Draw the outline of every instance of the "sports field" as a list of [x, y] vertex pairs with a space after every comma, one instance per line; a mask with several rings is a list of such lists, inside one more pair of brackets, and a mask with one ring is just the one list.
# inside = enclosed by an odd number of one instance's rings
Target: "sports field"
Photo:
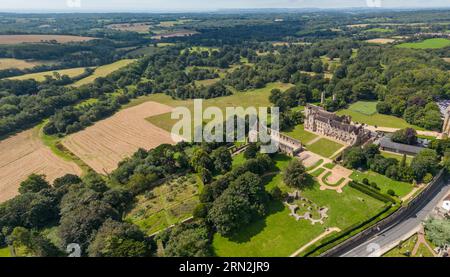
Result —
[[441, 38], [432, 38], [434, 39], [429, 39], [419, 42], [404, 43], [397, 45], [397, 47], [402, 48], [424, 49], [438, 49], [450, 46], [450, 41], [449, 39]]

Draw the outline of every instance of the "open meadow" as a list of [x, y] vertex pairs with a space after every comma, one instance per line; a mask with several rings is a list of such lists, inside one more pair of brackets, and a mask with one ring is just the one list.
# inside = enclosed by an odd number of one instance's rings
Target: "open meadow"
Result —
[[450, 46], [450, 41], [449, 39], [441, 38], [435, 38], [431, 39], [427, 39], [423, 41], [419, 42], [404, 43], [397, 45], [397, 47], [402, 48], [423, 49], [438, 49]]
[[114, 115], [91, 126], [82, 131], [68, 136], [62, 140], [62, 144], [70, 151], [97, 172], [102, 174], [109, 173], [115, 169], [120, 161], [127, 157], [131, 156], [138, 148], [151, 149], [165, 143], [174, 143], [171, 137], [170, 133], [152, 124], [144, 119], [159, 114], [169, 113], [172, 109], [172, 107], [154, 102], [146, 102], [139, 105], [120, 111]]
[[18, 189], [20, 182], [24, 181], [29, 175], [33, 173], [46, 175], [46, 179], [51, 182], [55, 179], [69, 173], [80, 175], [82, 170], [74, 163], [63, 159], [57, 156], [41, 142], [38, 135], [39, 129], [35, 128], [33, 129], [21, 132], [13, 136], [0, 141], [0, 203], [12, 198], [18, 194]]
[[87, 84], [92, 83], [96, 79], [101, 77], [105, 77], [111, 73], [124, 67], [130, 64], [136, 60], [132, 59], [123, 59], [107, 65], [100, 66], [95, 69], [93, 74], [74, 83], [73, 86], [78, 87]]
[[71, 78], [73, 78], [79, 76], [85, 72], [85, 68], [84, 67], [80, 67], [78, 68], [74, 68], [58, 70], [41, 72], [22, 75], [9, 78], [9, 79], [14, 80], [23, 80], [32, 79], [38, 82], [44, 82], [46, 78], [44, 77], [48, 76], [52, 76], [53, 77], [54, 72], [56, 72], [61, 76], [66, 75]]
[[349, 106], [347, 109], [338, 111], [337, 114], [340, 115], [350, 115], [353, 122], [362, 123], [373, 126], [392, 128], [406, 128], [410, 127], [419, 130], [423, 130], [423, 128], [409, 124], [404, 119], [390, 115], [380, 114], [376, 111], [376, 102], [359, 101]]

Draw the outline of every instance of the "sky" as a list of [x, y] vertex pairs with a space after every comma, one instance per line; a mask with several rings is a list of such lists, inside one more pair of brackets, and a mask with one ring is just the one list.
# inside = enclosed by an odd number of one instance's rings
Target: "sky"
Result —
[[270, 8], [333, 8], [368, 7], [403, 8], [418, 7], [422, 8], [443, 7], [450, 7], [450, 0], [0, 0], [0, 11], [42, 11], [57, 10], [70, 12], [83, 11], [149, 11], [202, 11], [222, 9], [247, 9]]

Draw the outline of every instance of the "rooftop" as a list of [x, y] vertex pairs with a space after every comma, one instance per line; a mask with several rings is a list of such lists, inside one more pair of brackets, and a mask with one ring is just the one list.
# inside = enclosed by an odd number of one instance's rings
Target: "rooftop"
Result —
[[417, 154], [425, 148], [422, 147], [398, 143], [392, 141], [390, 137], [386, 136], [384, 136], [380, 141], [380, 146], [383, 147], [397, 150], [401, 152], [405, 152], [410, 153]]

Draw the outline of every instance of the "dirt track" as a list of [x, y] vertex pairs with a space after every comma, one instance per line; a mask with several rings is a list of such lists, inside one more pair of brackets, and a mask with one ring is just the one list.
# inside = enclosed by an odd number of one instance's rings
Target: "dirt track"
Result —
[[137, 106], [120, 111], [113, 116], [100, 122], [82, 131], [66, 137], [63, 141], [63, 145], [97, 172], [102, 174], [109, 173], [115, 169], [120, 161], [130, 156], [139, 148], [150, 149], [154, 148], [162, 144], [168, 143], [173, 144], [170, 133], [155, 126], [144, 119], [156, 115], [170, 112], [173, 108], [168, 106], [154, 102], [147, 102]]
[[47, 180], [51, 182], [55, 179], [69, 173], [81, 175], [81, 169], [74, 163], [66, 161], [54, 155], [39, 139], [35, 129], [25, 131], [4, 140], [0, 141], [0, 203], [12, 198], [18, 194], [18, 188], [21, 182], [27, 178], [31, 173], [44, 174], [47, 176]]

